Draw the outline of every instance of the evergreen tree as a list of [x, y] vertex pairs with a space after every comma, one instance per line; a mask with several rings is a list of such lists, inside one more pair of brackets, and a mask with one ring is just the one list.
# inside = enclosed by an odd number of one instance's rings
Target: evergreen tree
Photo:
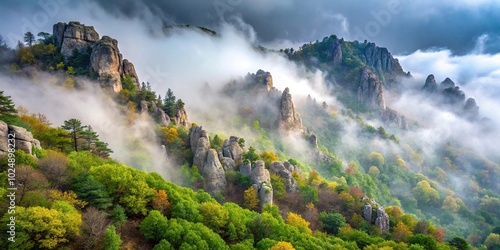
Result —
[[109, 226], [105, 233], [103, 241], [104, 247], [105, 250], [119, 250], [122, 243], [122, 241], [120, 237], [116, 232], [116, 230], [115, 226], [111, 225], [112, 226]]
[[34, 35], [33, 33], [28, 31], [24, 35], [24, 40], [27, 45], [31, 47], [36, 40]]
[[176, 98], [172, 90], [169, 88], [166, 93], [166, 95], [164, 101], [164, 110], [166, 114], [170, 117], [172, 117], [176, 116], [177, 112]]
[[110, 207], [112, 204], [112, 198], [110, 198], [106, 190], [106, 188], [103, 184], [96, 180], [92, 176], [85, 174], [74, 177], [71, 186], [72, 190], [78, 195], [78, 198], [89, 203], [89, 205], [97, 208], [104, 209]]
[[65, 130], [69, 132], [72, 140], [73, 142], [74, 148], [78, 153], [78, 139], [83, 138], [81, 137], [85, 134], [84, 130], [87, 126], [82, 125], [81, 121], [77, 119], [72, 118], [72, 119], [65, 121], [64, 120], [64, 125], [61, 127]]
[[4, 91], [0, 91], [0, 120], [6, 121], [7, 122], [11, 122], [12, 120], [16, 118], [17, 114], [17, 110], [16, 110], [13, 102], [12, 101], [10, 96], [6, 96], [4, 95]]

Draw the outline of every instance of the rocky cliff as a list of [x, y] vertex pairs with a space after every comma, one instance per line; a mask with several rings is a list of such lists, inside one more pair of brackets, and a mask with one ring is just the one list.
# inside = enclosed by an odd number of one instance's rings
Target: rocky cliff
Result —
[[75, 49], [81, 52], [87, 50], [91, 50], [90, 59], [90, 65], [87, 66], [98, 74], [100, 80], [103, 86], [117, 92], [121, 91], [122, 87], [121, 80], [127, 76], [130, 76], [134, 84], [140, 89], [138, 77], [133, 64], [127, 60], [123, 60], [122, 56], [118, 48], [118, 41], [107, 36], [99, 37], [99, 35], [92, 26], [86, 26], [78, 22], [69, 22], [68, 24], [64, 23], [58, 23], [53, 26], [53, 40], [56, 47], [60, 48], [61, 52], [66, 59], [72, 56]]
[[303, 129], [301, 117], [295, 109], [289, 89], [290, 88], [286, 88], [282, 95], [280, 105], [280, 114], [279, 127], [287, 131], [302, 131]]
[[86, 26], [78, 22], [69, 22], [68, 24], [60, 22], [53, 26], [53, 40], [56, 47], [60, 47], [62, 55], [67, 58], [73, 55], [73, 50], [77, 50], [81, 52], [93, 46], [93, 44], [99, 40], [99, 35], [92, 26]]
[[387, 232], [389, 231], [390, 226], [389, 221], [389, 217], [385, 211], [383, 207], [378, 204], [373, 200], [365, 196], [362, 200], [366, 202], [361, 213], [363, 218], [368, 222], [375, 225], [378, 228], [382, 231]]
[[386, 107], [384, 95], [384, 90], [382, 84], [376, 74], [372, 72], [369, 68], [364, 68], [361, 72], [359, 83], [357, 91], [357, 97], [358, 101], [368, 106], [381, 111], [385, 110]]
[[466, 96], [464, 92], [449, 78], [447, 78], [441, 82], [438, 86], [435, 80], [434, 75], [430, 74], [427, 78], [422, 88], [431, 99], [436, 105], [441, 107], [452, 111], [470, 120], [479, 120], [479, 107], [476, 102], [475, 98], [468, 98], [466, 101]]
[[0, 121], [0, 156], [4, 156], [8, 154], [9, 147], [8, 144], [8, 139], [12, 139], [7, 135], [11, 134], [15, 134], [15, 150], [21, 150], [28, 154], [33, 154], [33, 148], [42, 149], [39, 141], [33, 138], [32, 133], [21, 127], [9, 125], [2, 121]]
[[261, 208], [268, 204], [272, 204], [273, 196], [273, 191], [271, 183], [270, 175], [269, 171], [265, 167], [264, 161], [256, 161], [252, 169], [251, 174], [251, 178], [253, 182], [253, 188], [257, 191], [260, 202], [260, 206]]
[[367, 43], [360, 56], [360, 58], [366, 65], [374, 68], [381, 78], [382, 74], [387, 81], [392, 81], [396, 80], [394, 77], [407, 75], [403, 70], [397, 59], [393, 57], [389, 51], [385, 48], [379, 47], [374, 44], [376, 43]]
[[225, 173], [219, 158], [218, 154], [215, 150], [210, 148], [210, 144], [207, 131], [203, 130], [202, 127], [196, 126], [192, 128], [190, 136], [190, 144], [192, 151], [194, 154], [193, 161], [193, 165], [197, 167], [199, 171], [203, 176], [205, 181], [204, 185], [204, 189], [212, 195], [216, 195], [223, 191], [226, 185]]

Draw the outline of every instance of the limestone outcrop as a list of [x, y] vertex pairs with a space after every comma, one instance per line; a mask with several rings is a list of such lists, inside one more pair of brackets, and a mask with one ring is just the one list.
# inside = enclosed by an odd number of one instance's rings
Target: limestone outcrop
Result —
[[223, 168], [219, 160], [216, 150], [212, 149], [208, 149], [207, 156], [204, 165], [201, 172], [204, 177], [205, 183], [205, 189], [212, 194], [217, 194], [224, 191], [226, 184], [225, 173]]
[[68, 24], [60, 22], [53, 26], [53, 40], [56, 47], [61, 47], [61, 54], [66, 58], [71, 57], [75, 49], [81, 52], [90, 48], [94, 45], [93, 44], [99, 40], [99, 35], [92, 26], [86, 26], [78, 22], [69, 22]]
[[271, 184], [270, 175], [269, 170], [265, 169], [265, 165], [263, 161], [256, 161], [252, 169], [251, 178], [253, 182], [253, 188], [257, 191], [260, 202], [260, 206], [261, 208], [268, 204], [272, 204], [273, 196], [273, 190]]
[[197, 167], [199, 171], [203, 176], [205, 181], [204, 189], [212, 195], [216, 195], [223, 191], [227, 183], [225, 177], [225, 171], [219, 159], [218, 154], [216, 150], [210, 148], [210, 144], [207, 132], [200, 127], [196, 126], [192, 129], [190, 136], [190, 143], [194, 154], [193, 161], [193, 165]]
[[358, 101], [372, 108], [382, 111], [386, 109], [383, 86], [376, 74], [369, 69], [368, 68], [364, 68], [361, 73], [359, 85], [357, 91], [357, 97]]
[[223, 144], [222, 151], [223, 156], [229, 158], [233, 160], [236, 166], [240, 166], [242, 162], [242, 158], [243, 150], [240, 146], [238, 142], [239, 138], [234, 136], [230, 136], [230, 138], [225, 140]]
[[299, 188], [297, 183], [293, 177], [292, 172], [294, 171], [290, 171], [290, 167], [294, 167], [292, 165], [287, 162], [285, 162], [289, 164], [288, 169], [286, 168], [284, 163], [282, 162], [273, 162], [270, 166], [269, 170], [270, 172], [275, 174], [283, 179], [285, 183], [286, 191], [289, 193], [294, 193], [299, 192]]
[[115, 92], [120, 92], [122, 88], [121, 79], [122, 71], [123, 73], [122, 56], [118, 49], [118, 44], [117, 40], [113, 39], [108, 36], [104, 36], [94, 44], [92, 52], [90, 59], [90, 66], [99, 76], [100, 81], [105, 85], [103, 87], [111, 88]]
[[382, 206], [381, 206], [373, 200], [365, 196], [362, 200], [366, 202], [361, 213], [363, 218], [368, 222], [375, 225], [378, 228], [382, 231], [387, 232], [388, 232], [390, 228], [388, 227], [390, 226], [389, 221], [389, 217]]
[[299, 114], [295, 109], [290, 92], [289, 88], [286, 88], [282, 95], [280, 104], [280, 119], [279, 121], [280, 127], [286, 131], [302, 131], [303, 127], [301, 118]]
[[0, 156], [9, 154], [8, 153], [9, 148], [8, 143], [8, 139], [13, 139], [7, 135], [11, 134], [15, 134], [15, 150], [21, 150], [28, 154], [33, 154], [33, 148], [41, 148], [40, 142], [38, 140], [34, 139], [32, 133], [21, 127], [9, 125], [2, 121], [0, 121]]

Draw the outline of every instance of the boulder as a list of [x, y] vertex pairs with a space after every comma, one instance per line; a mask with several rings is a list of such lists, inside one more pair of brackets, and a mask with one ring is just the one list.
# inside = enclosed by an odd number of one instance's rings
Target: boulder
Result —
[[357, 97], [358, 101], [372, 108], [377, 110], [384, 111], [386, 107], [383, 88], [382, 84], [376, 74], [373, 73], [369, 68], [365, 67], [362, 71], [359, 84], [357, 91]]
[[113, 39], [108, 36], [104, 36], [94, 44], [90, 60], [90, 66], [99, 76], [100, 81], [103, 83], [103, 87], [112, 89], [116, 93], [120, 92], [122, 88], [121, 80], [121, 76], [123, 71], [122, 66], [122, 56], [119, 51], [118, 46], [117, 40]]
[[223, 169], [226, 171], [232, 170], [232, 171], [236, 170], [236, 165], [235, 161], [231, 158], [225, 157], [220, 157]]
[[69, 22], [68, 24], [64, 23], [58, 23], [53, 26], [53, 39], [56, 46], [61, 48], [61, 54], [66, 58], [71, 57], [75, 49], [81, 52], [90, 48], [94, 45], [93, 44], [99, 40], [99, 35], [92, 26], [86, 26], [78, 22]]
[[[6, 124], [2, 122], [4, 124], [0, 124], [0, 133], [4, 134], [0, 136], [4, 136], [7, 137], [7, 134], [15, 134], [15, 146], [16, 150], [22, 150], [26, 153], [29, 154], [33, 154], [32, 150], [34, 146], [36, 148], [41, 148], [40, 143], [38, 140], [34, 139], [32, 133], [21, 127], [11, 125], [7, 125], [7, 133], [3, 132], [4, 130], [5, 132], [5, 126]], [[6, 146], [7, 145], [2, 145], [2, 147]]]
[[300, 172], [300, 168], [295, 166], [294, 166], [288, 162], [286, 161], [284, 162], [283, 163], [284, 167], [289, 171], [292, 173], [295, 171]]
[[[226, 185], [225, 173], [223, 168], [219, 160], [216, 150], [212, 149], [208, 149], [206, 160], [201, 172], [203, 174], [205, 182], [205, 190], [213, 195], [219, 193], [224, 190], [224, 188]], [[200, 142], [201, 140], [204, 138], [200, 138]]]
[[299, 188], [297, 183], [293, 177], [292, 172], [287, 169], [282, 162], [273, 162], [270, 167], [269, 170], [283, 179], [285, 183], [286, 191], [289, 193], [294, 193], [299, 192]]
[[226, 139], [223, 144], [222, 151], [223, 156], [226, 157], [233, 159], [236, 165], [237, 166], [241, 165], [242, 161], [242, 158], [243, 150], [240, 146], [238, 142], [239, 138], [235, 136], [230, 136], [229, 140]]
[[290, 88], [286, 88], [282, 95], [280, 103], [280, 117], [279, 121], [280, 127], [286, 131], [293, 131], [291, 130], [299, 131], [303, 131], [302, 121], [300, 116], [298, 112], [296, 112], [289, 89]]

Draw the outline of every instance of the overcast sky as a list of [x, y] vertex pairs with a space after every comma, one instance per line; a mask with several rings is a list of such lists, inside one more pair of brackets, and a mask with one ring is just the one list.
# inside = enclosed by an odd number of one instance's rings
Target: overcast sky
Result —
[[[419, 49], [448, 48], [455, 54], [464, 54], [474, 51], [489, 53], [500, 53], [500, 1], [476, 0], [444, 0], [440, 1], [430, 0], [411, 1], [389, 0], [385, 1], [377, 0], [364, 1], [360, 0], [342, 0], [338, 1], [324, 0], [309, 1], [293, 0], [205, 0], [201, 1], [189, 0], [88, 0], [81, 1], [59, 0], [29, 0], [25, 1], [3, 0], [0, 4], [0, 32], [11, 45], [25, 29], [51, 31], [53, 22], [79, 20], [100, 29], [107, 24], [101, 19], [94, 18], [95, 9], [103, 9], [112, 17], [137, 19], [145, 25], [158, 24], [189, 24], [208, 27], [217, 30], [221, 21], [233, 21], [235, 17], [240, 17], [246, 23], [252, 26], [260, 43], [265, 44], [300, 44], [321, 39], [333, 33], [347, 39], [368, 40], [388, 48], [394, 54], [409, 54]], [[125, 32], [127, 27], [114, 27]]]

